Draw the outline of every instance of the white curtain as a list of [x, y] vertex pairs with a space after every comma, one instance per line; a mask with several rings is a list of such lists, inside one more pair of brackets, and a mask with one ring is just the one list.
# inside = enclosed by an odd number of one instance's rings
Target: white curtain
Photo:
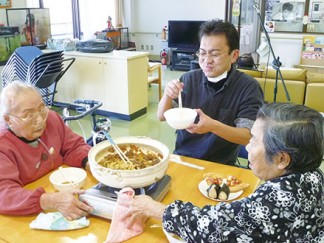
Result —
[[123, 27], [123, 4], [122, 0], [115, 0], [115, 11], [116, 23], [116, 27]]
[[[112, 23], [114, 27], [120, 27], [124, 26], [123, 5], [123, 0], [79, 0], [80, 22], [80, 30], [77, 32], [82, 32], [85, 39], [93, 38], [95, 31], [101, 31], [107, 28], [107, 20], [110, 15], [113, 21]], [[53, 37], [72, 37], [73, 30], [72, 23], [72, 12], [71, 1], [65, 0], [43, 0], [45, 8], [50, 8], [51, 22], [51, 26]], [[39, 7], [39, 0], [26, 0], [27, 6], [30, 7]]]

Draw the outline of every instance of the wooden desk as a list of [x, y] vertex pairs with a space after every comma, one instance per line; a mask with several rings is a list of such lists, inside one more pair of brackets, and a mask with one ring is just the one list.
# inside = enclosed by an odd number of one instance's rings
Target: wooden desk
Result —
[[[170, 203], [176, 199], [180, 199], [184, 201], [190, 201], [200, 207], [209, 204], [217, 203], [204, 197], [198, 189], [198, 185], [201, 180], [204, 173], [209, 172], [215, 172], [237, 176], [252, 186], [246, 189], [240, 198], [251, 194], [259, 184], [260, 180], [250, 170], [203, 161], [186, 157], [181, 157], [183, 161], [189, 162], [195, 164], [205, 167], [204, 171], [174, 163], [170, 161], [167, 174], [171, 176], [171, 188], [164, 199], [163, 203]], [[81, 236], [85, 236], [91, 233], [95, 234], [98, 238], [98, 243], [103, 242], [106, 238], [107, 233], [110, 225], [110, 220], [105, 219], [89, 215], [90, 223], [89, 227], [82, 229], [70, 231], [57, 231], [59, 232], [36, 230], [29, 228], [29, 223], [34, 220], [36, 216], [10, 216], [0, 215], [0, 242], [20, 243], [21, 242], [27, 243], [42, 242], [59, 242], [65, 236], [75, 239]], [[163, 233], [161, 228], [150, 228], [150, 225], [158, 223], [156, 220], [151, 219], [147, 222], [145, 231], [143, 234], [126, 242], [148, 242], [152, 243], [157, 242], [168, 242]], [[54, 191], [48, 179], [48, 175], [26, 186], [27, 189], [33, 189], [42, 186], [49, 192]], [[84, 189], [89, 188], [97, 183], [96, 179], [89, 174]]]

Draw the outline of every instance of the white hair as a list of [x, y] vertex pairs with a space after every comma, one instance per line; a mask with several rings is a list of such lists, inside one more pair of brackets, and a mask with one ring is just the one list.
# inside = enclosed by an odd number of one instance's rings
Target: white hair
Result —
[[41, 97], [41, 95], [36, 87], [18, 80], [15, 80], [4, 87], [1, 93], [0, 98], [0, 124], [4, 123], [4, 115], [9, 113], [11, 110], [15, 105], [17, 99], [16, 98], [22, 95], [24, 95], [28, 92], [32, 91], [33, 92]]

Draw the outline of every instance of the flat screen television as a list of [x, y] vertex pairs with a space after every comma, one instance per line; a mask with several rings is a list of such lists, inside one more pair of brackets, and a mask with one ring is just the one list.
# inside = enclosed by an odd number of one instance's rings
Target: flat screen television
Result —
[[169, 20], [168, 23], [168, 47], [171, 48], [175, 48], [183, 50], [194, 50], [194, 51], [199, 49], [200, 42], [198, 34], [199, 34], [199, 29], [201, 25], [205, 21], [198, 21], [178, 20]]

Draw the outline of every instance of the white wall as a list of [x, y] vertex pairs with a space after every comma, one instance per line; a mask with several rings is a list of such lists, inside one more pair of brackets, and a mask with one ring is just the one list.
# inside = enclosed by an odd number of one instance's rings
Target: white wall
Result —
[[[26, 0], [14, 0], [10, 1], [12, 2], [12, 8], [25, 8], [26, 6]], [[6, 10], [5, 8], [1, 8], [0, 11], [0, 24], [2, 24], [6, 26], [7, 25], [6, 14]]]
[[[276, 57], [280, 56], [280, 63], [281, 61], [283, 67], [291, 68], [292, 67], [299, 64], [300, 62], [300, 58], [302, 47], [304, 34], [297, 34], [291, 33], [293, 34], [273, 33], [269, 33], [271, 45], [272, 45], [274, 53]], [[260, 58], [260, 61], [259, 61], [262, 66], [266, 64], [268, 59], [268, 55], [265, 56]], [[271, 66], [272, 62], [274, 59], [271, 53], [270, 52], [269, 65]], [[265, 37], [262, 33], [261, 38]]]
[[163, 0], [165, 1], [157, 0], [124, 0], [124, 6], [126, 15], [125, 22], [125, 26], [129, 27], [131, 41], [135, 41], [138, 50], [142, 50], [141, 47], [144, 46], [143, 50], [148, 51], [153, 54], [159, 54], [161, 50], [166, 47], [166, 43], [161, 41], [160, 36], [163, 27], [168, 24], [168, 20], [208, 20], [216, 18], [223, 19], [225, 18], [225, 0]]
[[[225, 19], [225, 0], [163, 0], [123, 0], [125, 18], [123, 24], [129, 28], [130, 36], [130, 40], [136, 42], [137, 49], [141, 50], [142, 44], [145, 51], [147, 46], [150, 53], [158, 55], [162, 49], [167, 48], [167, 43], [159, 38], [162, 29], [168, 22], [168, 20], [207, 20], [215, 18]], [[283, 66], [290, 67], [299, 64], [300, 56], [302, 45], [302, 34], [290, 34], [270, 33], [271, 42], [276, 56], [279, 56]], [[26, 7], [26, 1], [29, 8], [34, 0], [12, 0], [13, 7]], [[5, 9], [0, 9], [0, 23], [6, 24]], [[259, 63], [266, 63], [267, 58], [261, 58]], [[272, 55], [269, 61], [272, 62]]]
[[[158, 55], [162, 49], [167, 48], [167, 42], [161, 41], [160, 34], [163, 26], [167, 25], [169, 19], [178, 20], [182, 19], [187, 20], [207, 20], [215, 18], [225, 19], [226, 0], [202, 0], [198, 1], [194, 0], [124, 0], [124, 6], [126, 18], [125, 26], [129, 27], [131, 41], [135, 41], [138, 51], [143, 46], [145, 51], [148, 51], [153, 54]], [[303, 34], [297, 34], [293, 33], [289, 34], [274, 33], [270, 33], [271, 42], [276, 56], [279, 56], [284, 67], [292, 67], [299, 64], [300, 60], [300, 55], [302, 47], [302, 42]], [[267, 58], [260, 58], [260, 63], [267, 63]], [[269, 60], [270, 64], [273, 60], [272, 55]], [[152, 46], [154, 50], [150, 50]]]
[[199, 0], [201, 1], [193, 0], [163, 0], [165, 1], [157, 0], [136, 0], [132, 10], [133, 14], [132, 18], [133, 22], [133, 27], [132, 32], [160, 32], [163, 26], [167, 24], [169, 19], [178, 20], [206, 20], [214, 18], [224, 18], [225, 6], [225, 0]]

